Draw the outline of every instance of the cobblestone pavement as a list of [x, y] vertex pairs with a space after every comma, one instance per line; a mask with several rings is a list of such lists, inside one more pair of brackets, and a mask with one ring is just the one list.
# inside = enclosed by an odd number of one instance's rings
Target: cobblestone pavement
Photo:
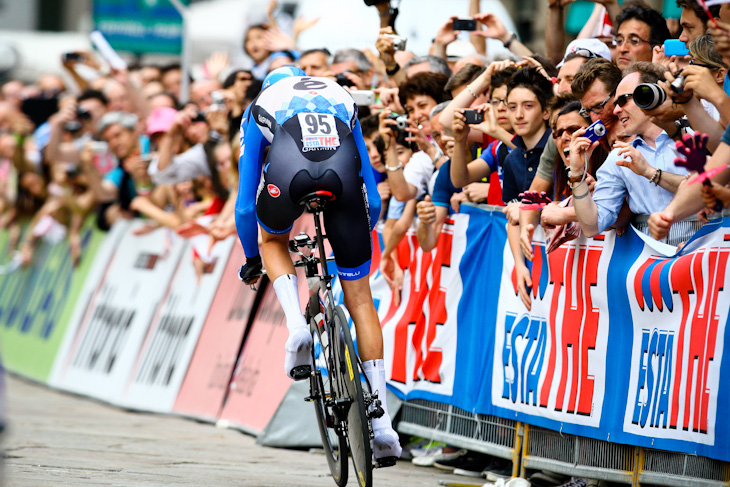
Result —
[[[6, 405], [8, 427], [3, 438], [5, 461], [0, 485], [12, 487], [79, 486], [188, 486], [209, 487], [226, 486], [289, 487], [313, 486], [334, 487], [324, 455], [305, 451], [268, 448], [256, 445], [254, 438], [234, 430], [222, 429], [190, 420], [160, 415], [129, 412], [88, 399], [63, 393], [13, 377], [8, 377]], [[401, 460], [395, 467], [374, 471], [375, 487], [437, 486], [441, 480], [478, 485], [480, 480], [446, 474], [432, 468], [420, 468]], [[348, 485], [355, 486], [355, 480], [351, 478]]]

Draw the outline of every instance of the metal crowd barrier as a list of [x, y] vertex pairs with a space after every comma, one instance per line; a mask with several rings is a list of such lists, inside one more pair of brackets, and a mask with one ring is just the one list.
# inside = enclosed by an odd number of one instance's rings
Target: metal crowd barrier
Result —
[[[699, 220], [697, 216], [693, 215], [683, 220], [677, 222], [673, 224], [666, 238], [660, 241], [670, 245], [677, 246], [681, 243], [686, 241], [698, 230], [706, 223]], [[639, 232], [650, 235], [648, 223], [649, 215], [634, 215], [630, 222]], [[730, 216], [730, 210], [725, 210], [717, 215], [711, 216], [712, 219]]]
[[397, 430], [402, 433], [410, 434], [455, 446], [511, 460], [513, 464], [513, 477], [519, 473], [519, 462], [521, 451], [522, 426], [519, 422], [494, 416], [472, 413], [454, 406], [427, 400], [416, 399], [403, 402], [400, 409], [400, 420], [397, 425]]
[[645, 485], [655, 485], [685, 487], [717, 487], [730, 485], [730, 463], [694, 455], [656, 450], [567, 434], [494, 416], [472, 413], [451, 405], [419, 399], [402, 402], [397, 430], [402, 433], [415, 435], [435, 441], [512, 460], [514, 476], [526, 476], [526, 470], [545, 470], [566, 475], [618, 482], [634, 486]]

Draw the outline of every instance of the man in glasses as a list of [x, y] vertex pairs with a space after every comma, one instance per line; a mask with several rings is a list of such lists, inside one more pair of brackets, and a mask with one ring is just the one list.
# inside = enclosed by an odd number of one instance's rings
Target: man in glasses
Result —
[[617, 66], [622, 70], [626, 69], [632, 62], [643, 61], [652, 62], [652, 50], [654, 46], [661, 44], [671, 36], [666, 25], [666, 19], [657, 11], [647, 7], [635, 5], [625, 9], [616, 17], [617, 35], [613, 43], [617, 47], [616, 60]]
[[590, 237], [597, 235], [617, 222], [619, 212], [626, 198], [632, 214], [645, 215], [660, 211], [668, 205], [687, 171], [674, 166], [673, 162], [677, 154], [674, 142], [664, 130], [650, 122], [649, 118], [633, 102], [633, 92], [640, 83], [656, 83], [663, 78], [663, 69], [648, 62], [634, 63], [623, 72], [624, 77], [615, 90], [615, 99], [612, 104], [613, 112], [626, 135], [635, 136], [632, 142], [615, 142], [612, 151], [597, 173], [597, 183], [592, 196], [586, 183], [584, 162], [586, 150], [592, 153], [588, 139], [580, 138], [571, 143], [570, 166], [570, 186], [572, 190], [576, 215], [585, 234]]
[[609, 143], [617, 139], [620, 129], [616, 117], [613, 113], [613, 104], [615, 91], [622, 77], [621, 71], [608, 60], [601, 58], [589, 60], [583, 64], [574, 78], [571, 87], [574, 96], [580, 100], [582, 105], [581, 114], [586, 118], [590, 118], [591, 122], [601, 121], [607, 127]]

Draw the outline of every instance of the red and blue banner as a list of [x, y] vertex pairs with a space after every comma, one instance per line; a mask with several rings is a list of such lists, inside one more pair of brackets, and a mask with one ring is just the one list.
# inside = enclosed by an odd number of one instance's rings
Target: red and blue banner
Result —
[[730, 417], [721, 413], [730, 393], [730, 361], [722, 361], [730, 304], [730, 273], [727, 268], [730, 251], [730, 219], [705, 226], [675, 255], [667, 255], [667, 248], [630, 229], [622, 238], [609, 231], [594, 238], [579, 237], [547, 255], [542, 231], [536, 232], [529, 312], [517, 295], [513, 258], [507, 242], [503, 214], [466, 206], [446, 227], [437, 248], [428, 254], [419, 250], [414, 234], [407, 237], [409, 256], [401, 305], [382, 320], [389, 385], [404, 399], [420, 398], [451, 404], [475, 413], [496, 415], [568, 433], [609, 441], [701, 455], [730, 461]]

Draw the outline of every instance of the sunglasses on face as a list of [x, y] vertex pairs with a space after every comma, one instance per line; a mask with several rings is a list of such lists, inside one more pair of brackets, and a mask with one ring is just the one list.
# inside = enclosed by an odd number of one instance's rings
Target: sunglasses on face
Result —
[[698, 66], [706, 68], [710, 70], [716, 70], [720, 68], [719, 66], [709, 65], [711, 64], [705, 64], [697, 62], [693, 59], [689, 61], [689, 65]]
[[633, 98], [633, 94], [631, 93], [628, 93], [618, 96], [614, 102], [614, 107], [623, 107], [627, 104], [628, 100]]
[[552, 135], [554, 139], [558, 139], [560, 138], [566, 133], [570, 136], [572, 136], [575, 132], [584, 127], [579, 125], [573, 125], [571, 126], [553, 131]]

